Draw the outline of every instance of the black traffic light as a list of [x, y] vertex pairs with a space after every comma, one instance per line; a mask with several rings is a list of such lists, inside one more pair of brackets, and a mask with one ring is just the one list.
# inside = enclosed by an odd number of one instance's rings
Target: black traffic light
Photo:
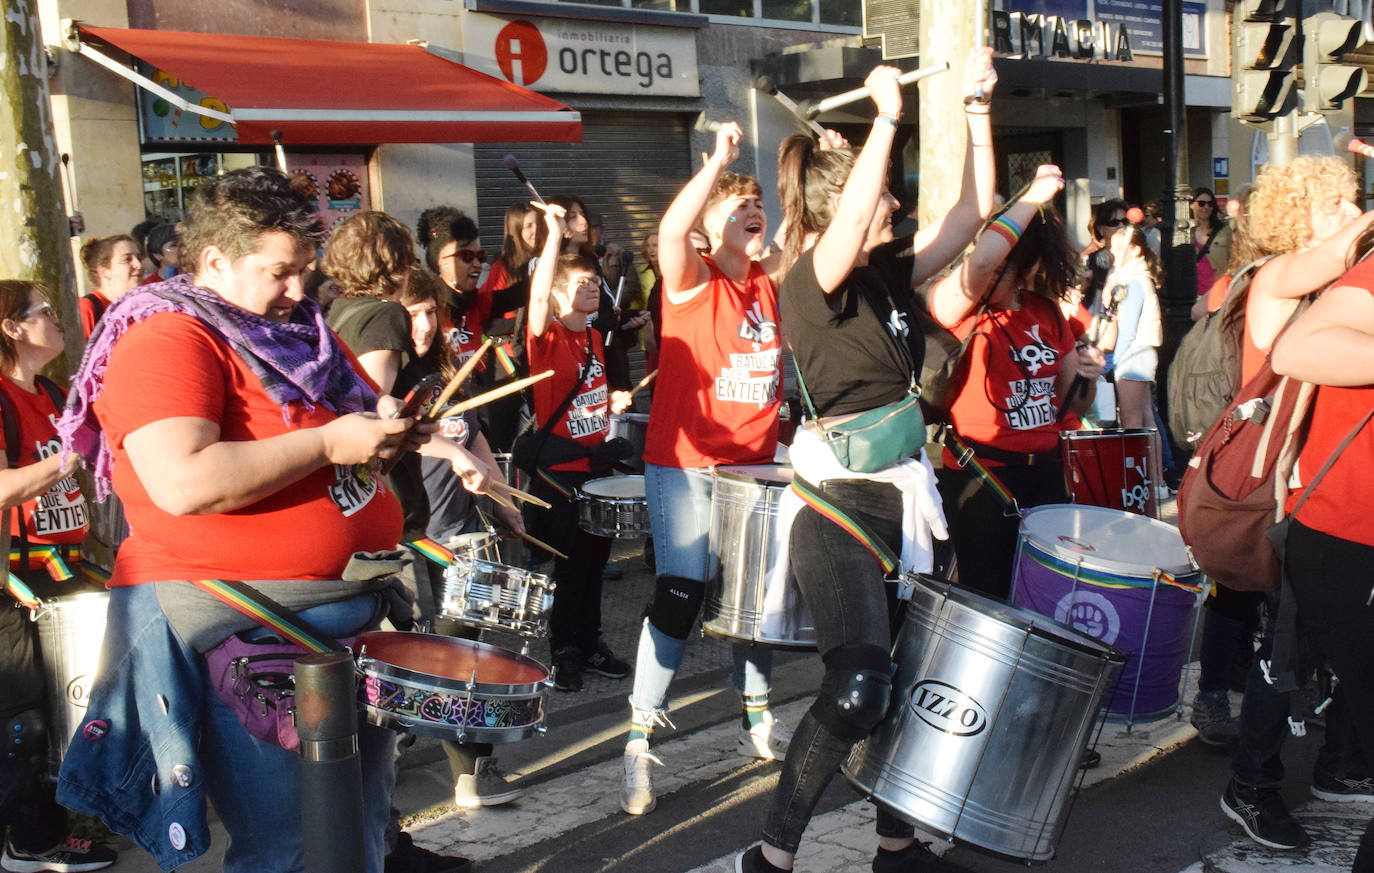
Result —
[[1295, 109], [1297, 93], [1295, 68], [1298, 58], [1297, 0], [1240, 0], [1233, 10], [1233, 116], [1243, 121], [1260, 122], [1271, 120]]

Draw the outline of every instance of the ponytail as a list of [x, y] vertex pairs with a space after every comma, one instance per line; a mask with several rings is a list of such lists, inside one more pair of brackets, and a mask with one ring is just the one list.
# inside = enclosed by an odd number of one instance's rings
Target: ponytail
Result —
[[823, 232], [833, 218], [830, 205], [830, 196], [841, 191], [854, 164], [854, 153], [849, 148], [821, 150], [809, 135], [796, 134], [787, 138], [780, 147], [778, 164], [779, 192], [786, 235], [783, 256], [783, 270], [789, 269], [801, 255], [806, 238], [810, 235]]

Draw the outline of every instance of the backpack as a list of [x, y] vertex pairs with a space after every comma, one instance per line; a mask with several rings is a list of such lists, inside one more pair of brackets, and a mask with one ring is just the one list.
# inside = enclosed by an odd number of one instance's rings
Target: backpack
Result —
[[1267, 359], [1257, 374], [1243, 386], [1199, 444], [1181, 481], [1177, 500], [1179, 529], [1201, 571], [1218, 583], [1240, 591], [1274, 591], [1280, 586], [1280, 559], [1266, 533], [1286, 516], [1287, 485], [1303, 439], [1314, 385], [1275, 374]]
[[1195, 323], [1182, 340], [1168, 371], [1168, 400], [1169, 428], [1176, 438], [1186, 444], [1195, 445], [1228, 407], [1241, 387], [1241, 361], [1248, 287], [1259, 268], [1267, 261], [1267, 256], [1245, 266], [1234, 274], [1225, 300], [1220, 308]]

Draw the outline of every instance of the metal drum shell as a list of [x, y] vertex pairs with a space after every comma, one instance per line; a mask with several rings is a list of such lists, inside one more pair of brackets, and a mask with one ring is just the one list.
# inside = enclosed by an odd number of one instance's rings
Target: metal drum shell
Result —
[[640, 474], [644, 471], [642, 457], [646, 443], [649, 415], [645, 413], [636, 413], [629, 412], [610, 415], [607, 439], [624, 438], [634, 447], [634, 454], [624, 462]]
[[81, 593], [47, 599], [38, 607], [35, 618], [48, 700], [49, 763], [52, 775], [56, 774], [73, 734], [84, 719], [91, 688], [96, 676], [106, 623], [106, 615], [110, 596], [108, 591], [89, 590]]
[[766, 582], [779, 550], [788, 548], [777, 530], [779, 505], [793, 474], [790, 465], [718, 466], [713, 477], [709, 545], [713, 570], [708, 577], [702, 617], [703, 632], [726, 639], [780, 647], [814, 649], [817, 641], [814, 621], [793, 579], [788, 579], [787, 601], [795, 607], [783, 613], [770, 615], [765, 609]]
[[[543, 732], [544, 704], [552, 684], [548, 670], [535, 659], [478, 641], [428, 634], [376, 630], [358, 636], [359, 697], [368, 723], [420, 736], [464, 742], [512, 743]], [[419, 668], [421, 664], [431, 669], [446, 667], [446, 675]], [[463, 724], [453, 721], [454, 709], [461, 710]]]
[[917, 576], [892, 655], [897, 664], [890, 710], [876, 730], [852, 752], [842, 771], [862, 793], [882, 801], [897, 815], [934, 833], [1021, 860], [1042, 861], [1051, 858], [1067, 817], [1071, 787], [1103, 696], [1125, 658], [1119, 651], [1036, 614], [1002, 604], [925, 576]]
[[453, 563], [445, 568], [436, 612], [443, 617], [476, 627], [505, 631], [532, 638], [546, 637], [556, 584], [550, 577], [494, 561], [455, 554]]
[[[650, 535], [651, 529], [645, 493], [645, 484], [643, 475], [625, 475], [587, 480], [577, 491], [578, 524], [582, 530], [595, 535], [619, 539]], [[624, 491], [628, 494], [596, 493], [598, 489], [605, 491]]]

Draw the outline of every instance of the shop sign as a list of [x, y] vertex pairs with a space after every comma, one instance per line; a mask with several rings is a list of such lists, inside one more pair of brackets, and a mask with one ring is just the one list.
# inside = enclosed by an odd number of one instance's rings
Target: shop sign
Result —
[[287, 169], [293, 188], [315, 206], [321, 219], [329, 230], [354, 213], [371, 208], [366, 159], [362, 155], [340, 154], [304, 154], [287, 152]]
[[553, 92], [696, 97], [700, 95], [694, 30], [593, 21], [534, 18], [513, 19], [468, 12], [462, 23], [464, 62], [472, 68], [540, 92]]
[[[221, 120], [185, 111], [170, 103], [160, 96], [140, 87], [136, 89], [144, 143], [237, 142], [235, 126]], [[192, 104], [227, 113], [231, 110], [224, 102], [202, 92], [167, 72], [140, 63], [140, 72]]]
[[[998, 53], [1037, 57], [1131, 61], [1135, 54], [1158, 55], [1163, 51], [1162, 0], [1007, 0], [1002, 10], [992, 12], [993, 46]], [[1206, 3], [1185, 1], [1182, 5], [1183, 48], [1186, 57], [1206, 57]]]

